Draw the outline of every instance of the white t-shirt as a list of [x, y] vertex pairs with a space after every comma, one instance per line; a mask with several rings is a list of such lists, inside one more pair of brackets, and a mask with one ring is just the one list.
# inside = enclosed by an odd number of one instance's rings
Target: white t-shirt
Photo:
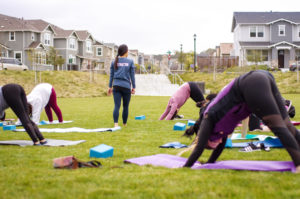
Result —
[[28, 103], [32, 105], [32, 121], [36, 123], [37, 125], [39, 122], [41, 113], [48, 103], [52, 92], [52, 85], [48, 83], [42, 83], [35, 86], [29, 95], [27, 95], [27, 99]]

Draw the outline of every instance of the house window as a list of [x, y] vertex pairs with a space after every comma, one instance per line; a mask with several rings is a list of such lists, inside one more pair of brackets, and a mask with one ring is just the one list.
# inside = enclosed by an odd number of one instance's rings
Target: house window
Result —
[[251, 62], [261, 62], [268, 61], [268, 50], [248, 50], [246, 51], [247, 55], [247, 60]]
[[51, 37], [49, 33], [45, 33], [44, 36], [44, 44], [46, 45], [50, 45], [50, 41]]
[[296, 59], [298, 61], [300, 61], [300, 50], [296, 50], [295, 60]]
[[86, 50], [87, 52], [91, 52], [92, 50], [91, 46], [91, 42], [92, 41], [88, 40], [86, 42]]
[[9, 41], [15, 41], [15, 32], [9, 32]]
[[[6, 52], [5, 51], [0, 51], [0, 57], [6, 57]], [[0, 45], [0, 50], [1, 50], [1, 46]]]
[[14, 55], [14, 57], [20, 61], [21, 63], [22, 61], [22, 52], [15, 52]]
[[268, 50], [262, 50], [262, 54], [261, 55], [262, 61], [268, 61]]
[[69, 43], [69, 48], [71, 49], [75, 49], [75, 39], [74, 38], [70, 38]]
[[102, 56], [102, 47], [98, 47], [97, 50], [97, 56]]
[[71, 64], [75, 64], [76, 62], [76, 60], [75, 55], [74, 57], [71, 53], [69, 56], [68, 63]]
[[35, 41], [35, 37], [34, 33], [31, 33], [31, 40], [34, 41]]
[[285, 25], [279, 25], [279, 34], [278, 32], [279, 36], [285, 36]]
[[257, 29], [257, 36], [260, 37], [264, 37], [264, 27], [262, 26], [258, 26]]
[[250, 29], [250, 37], [256, 37], [256, 27], [255, 26], [251, 26]]
[[264, 27], [262, 26], [250, 26], [250, 37], [264, 37]]

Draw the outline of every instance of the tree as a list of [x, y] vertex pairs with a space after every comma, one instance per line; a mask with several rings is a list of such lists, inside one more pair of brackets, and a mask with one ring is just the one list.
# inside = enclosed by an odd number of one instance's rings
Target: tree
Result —
[[37, 84], [37, 56], [36, 58], [37, 54], [36, 49], [32, 48], [31, 48], [27, 50], [28, 59], [32, 68], [32, 70], [36, 71], [35, 72], [35, 84]]
[[212, 48], [208, 48], [208, 49], [201, 52], [200, 54], [203, 54], [209, 56], [213, 56], [216, 51], [216, 50]]
[[50, 47], [48, 54], [48, 63], [54, 66], [54, 70], [57, 70], [58, 68], [58, 66], [60, 66], [64, 64], [65, 63], [65, 59], [61, 58], [63, 57], [58, 54], [58, 49], [57, 51], [54, 47]]

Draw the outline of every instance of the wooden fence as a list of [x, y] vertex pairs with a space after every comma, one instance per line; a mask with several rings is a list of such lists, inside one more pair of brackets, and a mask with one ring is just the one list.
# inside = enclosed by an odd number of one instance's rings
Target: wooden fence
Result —
[[239, 57], [234, 56], [226, 57], [204, 56], [206, 57], [197, 56], [197, 62], [198, 70], [212, 72], [215, 64], [218, 71], [221, 71], [234, 66], [238, 66], [239, 62]]

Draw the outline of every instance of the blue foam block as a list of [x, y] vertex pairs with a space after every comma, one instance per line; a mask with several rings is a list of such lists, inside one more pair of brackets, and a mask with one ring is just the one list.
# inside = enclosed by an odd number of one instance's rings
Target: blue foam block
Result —
[[6, 130], [15, 130], [16, 129], [16, 125], [5, 125], [7, 126], [3, 126], [3, 127], [4, 132]]
[[49, 124], [45, 121], [44, 120], [40, 121], [39, 125], [44, 125]]
[[179, 123], [179, 122], [175, 124], [173, 128], [173, 130], [176, 130], [181, 131], [185, 130], [186, 126], [187, 125], [183, 123]]
[[187, 126], [188, 125], [189, 126], [193, 126], [196, 122], [192, 120], [188, 120]]
[[135, 120], [145, 120], [146, 119], [145, 115], [139, 115], [141, 116], [137, 116], [136, 115]]
[[3, 122], [0, 122], [0, 127], [4, 126], [3, 125]]
[[90, 149], [90, 157], [101, 158], [105, 158], [112, 157], [113, 155], [113, 147], [103, 144], [99, 145]]

